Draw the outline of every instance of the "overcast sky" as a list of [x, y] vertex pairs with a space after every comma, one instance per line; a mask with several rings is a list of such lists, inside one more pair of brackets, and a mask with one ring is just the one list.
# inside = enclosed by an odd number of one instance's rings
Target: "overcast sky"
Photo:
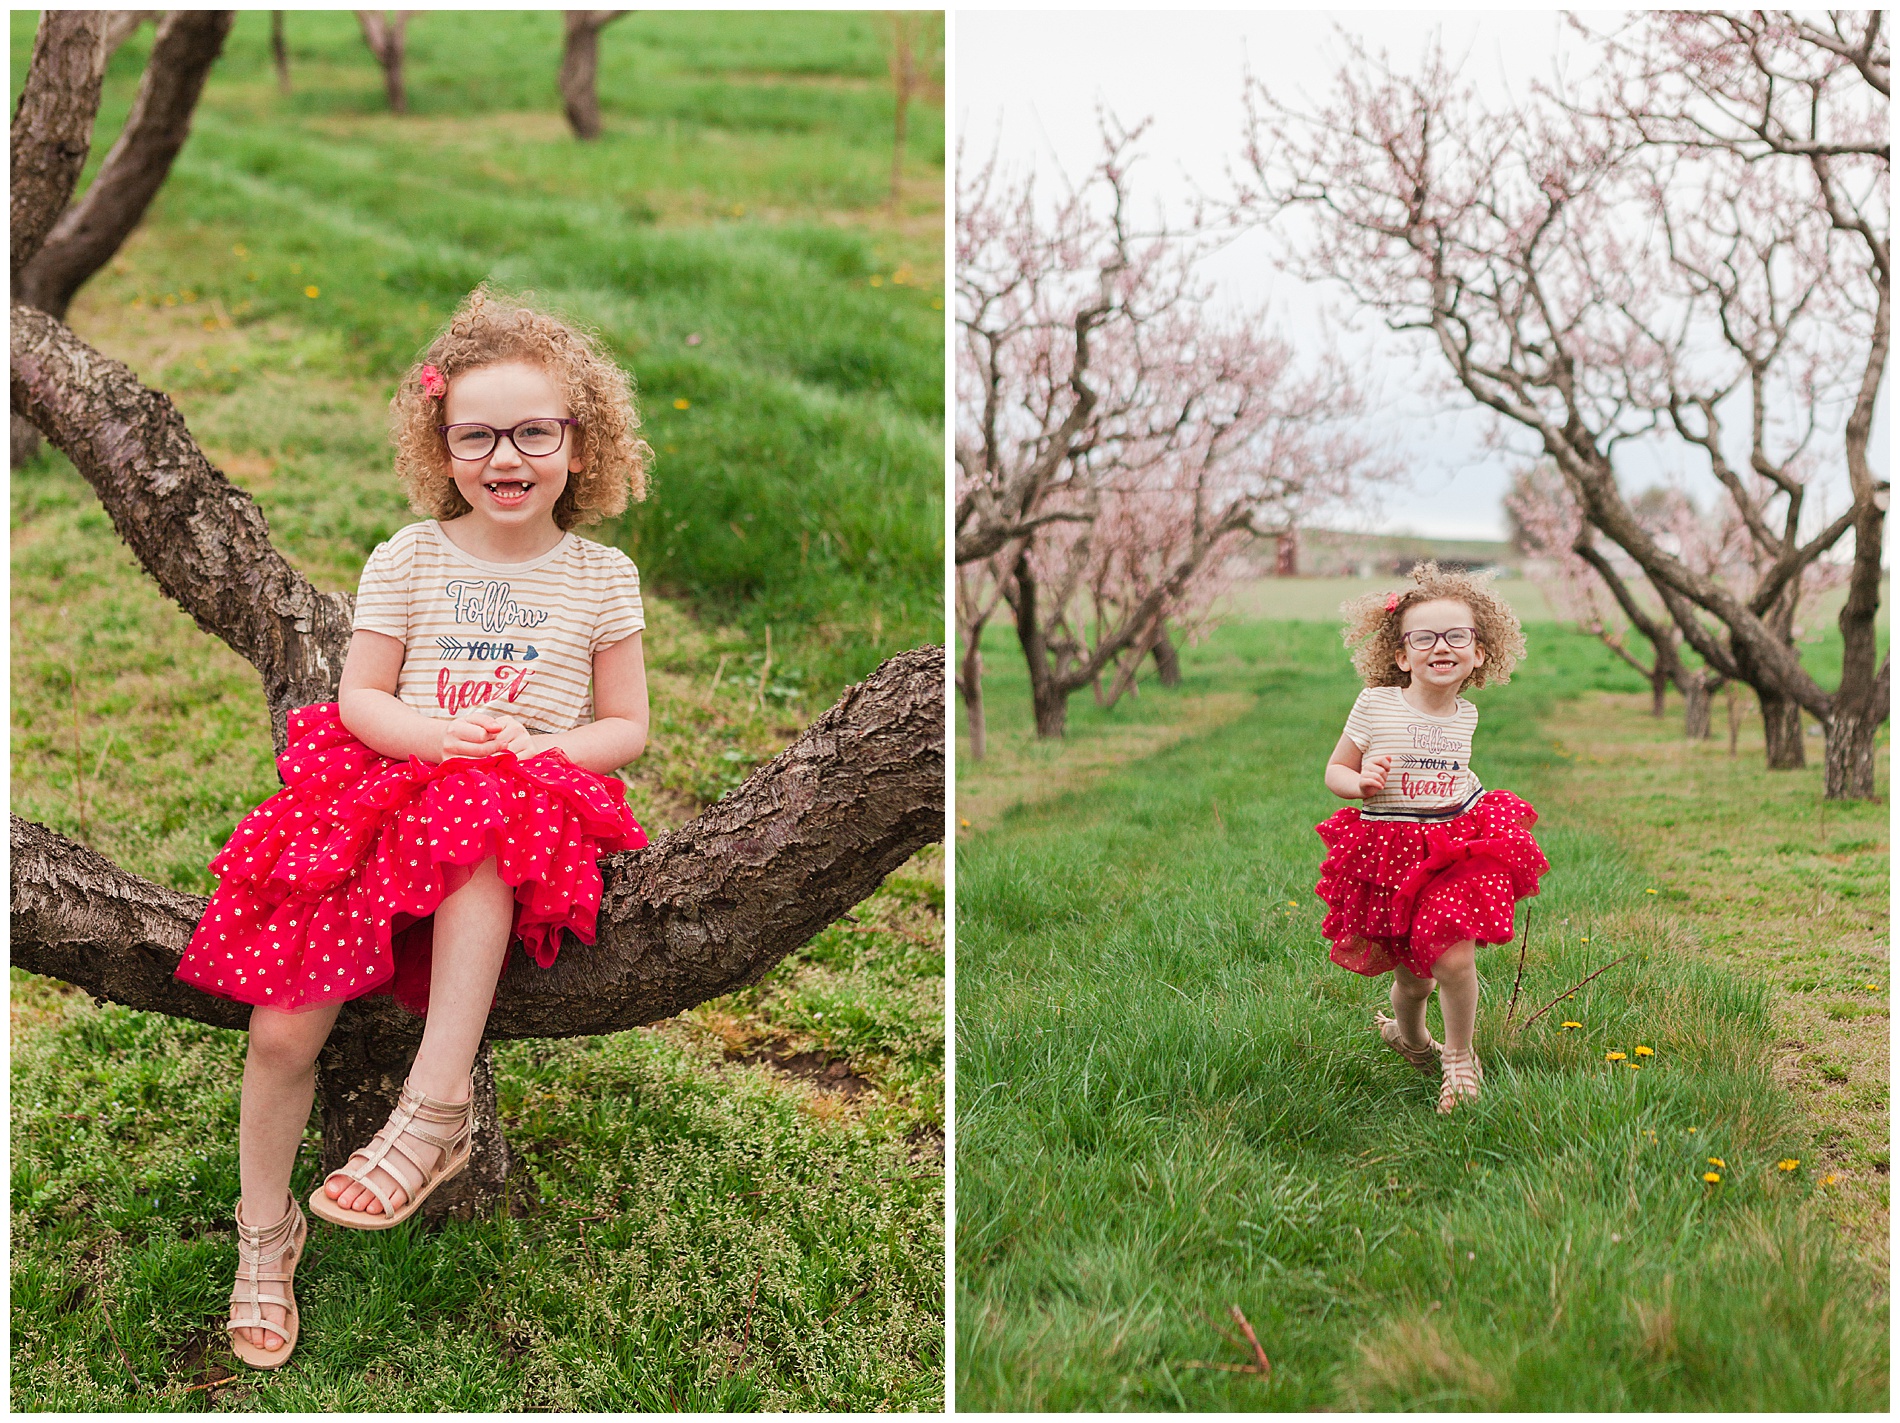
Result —
[[[1097, 107], [1105, 107], [1126, 123], [1153, 120], [1142, 146], [1140, 196], [1178, 205], [1196, 191], [1225, 192], [1227, 167], [1238, 160], [1243, 122], [1242, 82], [1249, 69], [1281, 97], [1324, 96], [1345, 55], [1342, 29], [1410, 69], [1437, 33], [1468, 79], [1494, 95], [1523, 94], [1530, 81], [1581, 67], [1575, 41], [1555, 12], [1248, 12], [987, 12], [959, 9], [955, 22], [954, 97], [957, 141], [968, 161], [982, 162], [995, 149], [1005, 168], [1081, 178], [1099, 155]], [[1361, 317], [1341, 340], [1372, 388], [1374, 430], [1402, 454], [1411, 473], [1405, 487], [1384, 491], [1365, 526], [1443, 537], [1503, 538], [1502, 496], [1516, 460], [1483, 444], [1487, 421], [1463, 398], [1441, 393], [1443, 360], [1410, 339], [1395, 336]], [[1348, 311], [1333, 288], [1310, 288], [1273, 270], [1264, 234], [1235, 242], [1210, 268], [1224, 300], [1270, 307], [1272, 324], [1297, 344], [1321, 340], [1321, 315]], [[1638, 484], [1681, 474], [1695, 488], [1703, 478], [1672, 450], [1659, 448], [1651, 461], [1632, 469]], [[1883, 466], [1886, 436], [1884, 417], [1877, 442]], [[1833, 506], [1845, 507], [1845, 483]]]

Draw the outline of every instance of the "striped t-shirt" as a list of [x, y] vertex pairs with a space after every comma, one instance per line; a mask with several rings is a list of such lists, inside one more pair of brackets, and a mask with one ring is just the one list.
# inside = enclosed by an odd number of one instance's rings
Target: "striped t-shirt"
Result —
[[593, 719], [592, 664], [595, 653], [645, 628], [638, 573], [626, 553], [567, 533], [551, 551], [528, 562], [499, 564], [478, 560], [452, 543], [435, 520], [405, 526], [373, 551], [363, 570], [352, 626], [402, 640], [405, 650], [396, 696], [425, 716], [445, 719], [487, 703], [539, 733], [559, 733]]
[[1361, 690], [1345, 726], [1345, 734], [1362, 752], [1362, 765], [1376, 755], [1392, 756], [1384, 790], [1364, 801], [1361, 813], [1376, 819], [1433, 820], [1450, 818], [1470, 807], [1484, 789], [1470, 766], [1470, 753], [1478, 715], [1476, 707], [1460, 697], [1451, 717], [1431, 716], [1412, 707], [1398, 687], [1374, 687]]

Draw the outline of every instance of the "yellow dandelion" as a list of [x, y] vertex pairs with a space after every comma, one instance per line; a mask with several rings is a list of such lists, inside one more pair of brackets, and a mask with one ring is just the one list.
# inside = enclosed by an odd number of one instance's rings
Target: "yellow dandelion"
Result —
[[1824, 1186], [1830, 1186], [1836, 1183], [1838, 1179], [1838, 1175], [1834, 1173], [1830, 1173], [1822, 1179], [1821, 1184]]
[[1655, 895], [1659, 893], [1655, 888], [1647, 888], [1645, 891], [1646, 894]]
[[1298, 902], [1293, 900], [1286, 901], [1290, 907], [1298, 907]]
[[1639, 1045], [1634, 1049], [1636, 1057], [1651, 1057], [1655, 1056], [1654, 1050], [1646, 1046]]
[[690, 400], [683, 398], [676, 398], [673, 402], [673, 407], [677, 410], [686, 410], [690, 408]]
[[884, 279], [881, 275], [873, 274], [869, 280], [869, 284], [873, 287], [880, 287], [884, 284]]
[[249, 252], [245, 245], [241, 243], [236, 243], [232, 249], [233, 255], [242, 258], [248, 257]]
[[1702, 1178], [1704, 1181], [1712, 1184], [1720, 1183], [1722, 1177], [1716, 1172], [1710, 1171], [1703, 1173]]
[[1784, 1172], [1791, 1172], [1798, 1168], [1800, 1163], [1798, 1158], [1787, 1158], [1777, 1162], [1777, 1169]]
[[1692, 1127], [1685, 1129], [1689, 1134], [1693, 1134], [1697, 1132], [1698, 1128], [1692, 1126]]
[[320, 295], [320, 288], [315, 285], [307, 285], [303, 290], [303, 294], [310, 299], [317, 299]]
[[1605, 1054], [1605, 1060], [1609, 1062], [1625, 1061], [1627, 1055], [1620, 1051], [1612, 1051]]
[[1586, 944], [1590, 942], [1589, 936], [1585, 936], [1581, 938], [1581, 942]]
[[1864, 988], [1870, 991], [1878, 991], [1878, 984], [1873, 982], [1869, 982], [1864, 985]]
[[971, 823], [968, 819], [960, 818], [958, 823], [964, 828], [969, 828]]
[[1711, 1157], [1707, 1159], [1709, 1165], [1726, 1170], [1726, 1162], [1719, 1158]]
[[1563, 1030], [1577, 1029], [1583, 1026], [1581, 1023], [1573, 1020], [1566, 1020], [1560, 1025]]

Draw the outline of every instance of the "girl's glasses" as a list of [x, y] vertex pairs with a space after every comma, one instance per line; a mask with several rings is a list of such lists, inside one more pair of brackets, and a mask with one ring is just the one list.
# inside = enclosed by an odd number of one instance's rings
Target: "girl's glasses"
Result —
[[578, 420], [565, 417], [548, 417], [524, 421], [509, 429], [498, 429], [477, 423], [461, 423], [437, 426], [444, 435], [451, 456], [457, 460], [474, 461], [486, 459], [502, 437], [508, 438], [518, 453], [525, 457], [539, 457], [553, 454], [562, 447], [567, 426], [578, 424]]
[[1441, 638], [1450, 649], [1459, 650], [1472, 646], [1476, 640], [1477, 629], [1468, 627], [1458, 627], [1439, 632], [1425, 629], [1418, 629], [1402, 635], [1402, 642], [1413, 651], [1425, 652], [1433, 649]]

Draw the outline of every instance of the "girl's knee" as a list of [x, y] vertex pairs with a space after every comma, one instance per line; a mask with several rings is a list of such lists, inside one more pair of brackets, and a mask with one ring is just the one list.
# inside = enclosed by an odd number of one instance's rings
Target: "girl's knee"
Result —
[[1433, 980], [1426, 978], [1421, 978], [1400, 967], [1395, 969], [1393, 981], [1393, 991], [1403, 997], [1418, 1000], [1422, 1000], [1430, 995], [1433, 987]]
[[324, 1013], [302, 1014], [285, 1012], [259, 1007], [251, 1014], [248, 1055], [281, 1070], [295, 1070], [314, 1065], [328, 1034], [333, 1015]]

